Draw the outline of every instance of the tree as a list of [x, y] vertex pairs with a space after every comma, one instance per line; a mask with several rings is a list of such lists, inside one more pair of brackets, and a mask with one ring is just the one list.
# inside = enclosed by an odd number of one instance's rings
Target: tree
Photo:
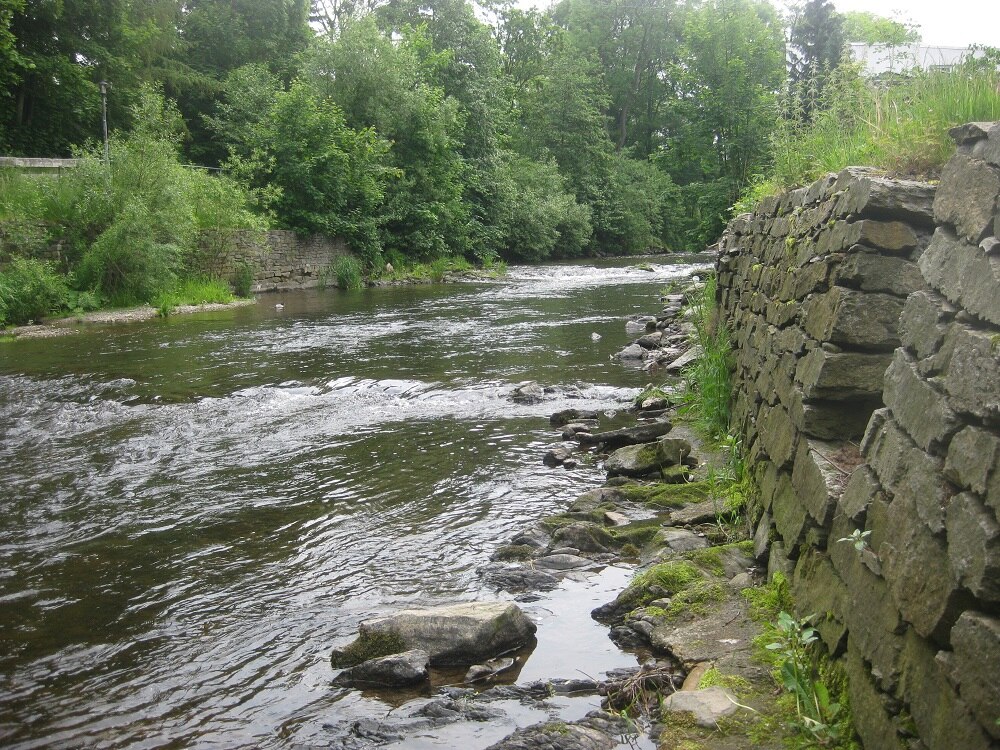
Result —
[[789, 82], [803, 117], [809, 121], [818, 105], [829, 75], [840, 63], [844, 47], [843, 19], [835, 10], [830, 0], [809, 0], [794, 7], [789, 40]]
[[305, 74], [311, 86], [340, 105], [349, 125], [355, 129], [372, 128], [392, 144], [386, 158], [397, 176], [388, 183], [382, 219], [382, 239], [388, 251], [423, 259], [470, 251], [468, 205], [462, 201], [466, 163], [459, 151], [465, 122], [459, 102], [433, 83], [435, 69], [449, 58], [447, 53], [434, 54], [424, 31], [407, 28], [397, 44], [378, 29], [372, 17], [346, 27], [337, 39], [320, 39], [305, 59]]
[[844, 40], [849, 43], [884, 44], [896, 46], [920, 42], [921, 37], [917, 27], [911, 24], [887, 18], [865, 11], [851, 11], [843, 14], [843, 30]]
[[633, 146], [637, 154], [644, 157], [651, 154], [661, 106], [671, 93], [661, 73], [675, 58], [681, 33], [682, 13], [674, 0], [615, 0], [597, 3], [587, 0], [563, 0], [552, 10], [554, 21], [567, 30], [571, 43], [585, 55], [595, 54], [600, 62], [602, 76], [610, 97], [608, 112], [613, 128], [613, 141], [618, 152]]
[[343, 111], [329, 98], [318, 93], [305, 81], [295, 80], [289, 90], [274, 93], [269, 108], [256, 123], [235, 121], [223, 124], [236, 134], [230, 167], [254, 188], [272, 190], [271, 204], [282, 226], [305, 232], [315, 232], [344, 237], [354, 251], [373, 264], [379, 261], [381, 246], [379, 224], [386, 185], [391, 173], [384, 160], [389, 146], [370, 128], [355, 130], [346, 123]]

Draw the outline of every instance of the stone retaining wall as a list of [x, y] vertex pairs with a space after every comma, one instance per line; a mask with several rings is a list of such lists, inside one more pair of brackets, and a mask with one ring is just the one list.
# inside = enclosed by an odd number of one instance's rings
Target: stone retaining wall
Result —
[[348, 255], [349, 251], [343, 240], [322, 235], [299, 235], [289, 230], [270, 230], [265, 235], [266, 243], [261, 243], [259, 237], [249, 233], [237, 233], [229, 245], [207, 233], [202, 242], [205, 272], [227, 279], [232, 278], [238, 265], [245, 262], [250, 264], [254, 271], [254, 292], [316, 287], [322, 284], [323, 275], [338, 256]]
[[[765, 511], [756, 533], [757, 553], [790, 577], [799, 616], [817, 614], [817, 628], [830, 653], [844, 662], [857, 729], [867, 748], [989, 748], [1000, 738], [1000, 370], [1000, 126], [968, 125], [953, 131], [959, 147], [937, 186], [881, 178], [871, 171], [852, 168], [761, 204], [756, 212], [735, 217], [724, 236], [719, 264], [719, 300], [735, 337], [737, 393], [734, 417], [756, 466]], [[844, 540], [865, 532], [860, 548]]]

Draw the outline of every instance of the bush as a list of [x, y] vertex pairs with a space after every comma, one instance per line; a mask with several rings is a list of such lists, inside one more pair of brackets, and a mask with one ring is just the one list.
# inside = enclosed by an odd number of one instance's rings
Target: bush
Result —
[[172, 243], [156, 241], [150, 230], [151, 219], [149, 208], [137, 202], [127, 205], [108, 228], [86, 252], [76, 272], [77, 283], [82, 287], [97, 291], [113, 305], [123, 306], [150, 301], [162, 292], [170, 289], [176, 280], [182, 253], [181, 246]]
[[353, 256], [345, 255], [335, 259], [331, 265], [331, 270], [339, 288], [346, 290], [354, 290], [363, 288], [363, 280], [362, 269], [360, 261]]
[[68, 291], [65, 279], [54, 270], [50, 264], [35, 259], [15, 257], [6, 272], [0, 273], [0, 324], [25, 324], [32, 320], [36, 321], [48, 314], [67, 307]]
[[233, 276], [232, 283], [235, 294], [239, 297], [245, 298], [250, 296], [253, 288], [254, 280], [254, 268], [250, 262], [244, 260], [237, 263]]

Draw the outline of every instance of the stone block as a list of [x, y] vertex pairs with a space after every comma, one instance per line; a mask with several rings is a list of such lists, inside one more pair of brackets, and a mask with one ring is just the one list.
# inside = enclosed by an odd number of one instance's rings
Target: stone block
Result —
[[904, 257], [891, 256], [855, 251], [861, 246], [854, 246], [836, 272], [832, 283], [871, 292], [883, 292], [904, 297], [913, 292], [927, 287], [926, 283], [917, 264]]
[[896, 495], [889, 505], [886, 520], [885, 539], [875, 551], [880, 558], [886, 581], [903, 618], [910, 623], [920, 636], [931, 639], [947, 647], [951, 627], [971, 598], [959, 589], [953, 576], [947, 548], [942, 540], [933, 534], [917, 513], [914, 499], [903, 495]]
[[916, 364], [907, 355], [904, 349], [898, 349], [885, 376], [883, 398], [886, 405], [892, 410], [895, 420], [924, 451], [938, 454], [960, 427], [957, 417], [948, 406], [945, 394], [941, 393], [928, 381], [921, 378], [916, 369]]
[[828, 292], [811, 296], [803, 305], [802, 316], [804, 330], [818, 341], [859, 347], [871, 350], [882, 350], [894, 348], [900, 344], [898, 332], [900, 315], [905, 301], [895, 296], [878, 293], [865, 293], [836, 286]]
[[754, 558], [759, 561], [763, 561], [767, 556], [770, 548], [771, 538], [772, 517], [769, 511], [765, 511], [758, 522], [756, 528], [753, 540], [754, 544]]
[[849, 593], [827, 557], [813, 549], [801, 554], [796, 564], [791, 582], [791, 591], [799, 615], [820, 614], [814, 625], [830, 655], [836, 657], [841, 653], [846, 645], [847, 627], [844, 621], [844, 614], [849, 606]]
[[800, 431], [811, 437], [823, 440], [859, 440], [864, 432], [872, 413], [882, 403], [877, 397], [855, 398], [848, 401], [826, 400], [813, 400], [805, 401], [800, 390], [795, 389], [790, 391], [788, 400], [781, 399], [788, 409], [793, 422]]
[[831, 457], [841, 449], [841, 445], [813, 440], [800, 440], [792, 471], [792, 484], [799, 499], [810, 515], [821, 526], [828, 525], [837, 501], [849, 475], [837, 467]]
[[801, 384], [803, 396], [808, 400], [820, 399], [843, 400], [859, 397], [876, 397], [882, 394], [884, 375], [892, 357], [891, 353], [857, 353], [853, 352], [833, 353], [820, 349], [815, 349], [799, 361], [796, 373], [796, 381]]
[[937, 224], [949, 224], [955, 228], [956, 233], [976, 245], [991, 232], [997, 198], [1000, 194], [1000, 170], [985, 162], [964, 154], [958, 153], [951, 158], [942, 171], [934, 202], [934, 216]]
[[839, 215], [858, 214], [875, 218], [905, 221], [918, 226], [929, 226], [933, 224], [934, 187], [928, 184], [914, 181], [888, 179], [862, 167], [847, 167], [839, 173], [832, 190], [843, 191], [836, 209]]
[[772, 582], [776, 574], [780, 574], [790, 580], [794, 567], [794, 562], [789, 558], [784, 543], [780, 541], [775, 541], [771, 546], [768, 561], [768, 582]]
[[786, 409], [780, 405], [769, 408], [762, 408], [758, 420], [758, 427], [760, 438], [772, 462], [779, 467], [789, 464], [794, 456], [798, 435]]
[[801, 267], [797, 268], [790, 274], [792, 281], [792, 296], [796, 299], [800, 300], [813, 293], [826, 291], [829, 287], [828, 281], [830, 274], [831, 264], [829, 259], [814, 259]]
[[843, 491], [837, 501], [837, 512], [853, 523], [863, 525], [869, 506], [873, 500], [882, 495], [882, 489], [875, 475], [867, 465], [863, 465], [854, 470], [849, 478]]
[[778, 476], [776, 490], [771, 500], [771, 509], [774, 519], [775, 527], [785, 545], [785, 549], [792, 551], [805, 541], [806, 535], [811, 525], [808, 514], [804, 506], [798, 500], [789, 475], [781, 472]]
[[919, 517], [934, 534], [944, 530], [944, 512], [955, 490], [942, 478], [943, 460], [927, 454], [916, 446], [894, 419], [888, 419], [879, 433], [872, 441], [867, 452], [868, 462], [886, 491], [893, 496], [901, 496], [912, 500]]
[[929, 750], [985, 750], [994, 747], [977, 719], [949, 682], [932, 646], [909, 631], [905, 637], [902, 657], [903, 667], [901, 686], [901, 697], [909, 703], [910, 712], [922, 743]]
[[962, 614], [953, 629], [952, 638], [956, 671], [959, 676], [959, 694], [983, 727], [995, 740], [1000, 740], [1000, 724], [996, 722], [1000, 708], [1000, 682], [997, 678], [997, 670], [1000, 663], [1000, 619], [978, 612], [969, 611]]
[[1000, 287], [1000, 255], [984, 253], [980, 248], [961, 239], [949, 227], [939, 227], [935, 232], [930, 244], [919, 260], [919, 266], [928, 283], [957, 305], [983, 320], [1000, 326], [1000, 296], [997, 292]]
[[976, 495], [967, 492], [954, 496], [947, 509], [946, 524], [949, 556], [954, 578], [981, 600], [992, 603], [1000, 602], [1000, 527], [994, 514], [986, 509]]
[[845, 670], [848, 686], [848, 692], [854, 726], [864, 746], [881, 750], [906, 750], [906, 746], [900, 737], [892, 718], [893, 711], [886, 704], [886, 695], [878, 690], [870, 674], [870, 667], [861, 657], [853, 642], [854, 638], [852, 633], [845, 662]]
[[[895, 690], [900, 674], [899, 658], [902, 648], [901, 634], [907, 629], [890, 593], [886, 581], [863, 564], [861, 556], [850, 543], [833, 543], [829, 551], [831, 561], [850, 598], [843, 613], [850, 635], [851, 651], [858, 653], [872, 665], [871, 673], [883, 690]], [[838, 519], [832, 528], [833, 536], [840, 538], [849, 536], [852, 530], [850, 525]]]
[[1000, 421], [1000, 348], [997, 344], [997, 334], [969, 327], [956, 322], [949, 328], [943, 348], [950, 351], [947, 373], [943, 377], [945, 388], [949, 398], [949, 406], [956, 412], [969, 414], [984, 420]]
[[912, 294], [907, 298], [900, 320], [900, 335], [902, 344], [913, 352], [920, 361], [929, 357], [939, 350], [943, 342], [949, 323], [953, 320], [957, 310], [943, 297], [932, 291], [919, 291]]
[[971, 490], [981, 497], [986, 496], [990, 483], [990, 477], [1000, 472], [1000, 436], [975, 426], [967, 426], [955, 435], [949, 446], [944, 471], [945, 477], [961, 488]]
[[916, 233], [908, 224], [898, 221], [877, 221], [868, 219], [849, 223], [844, 235], [845, 241], [844, 247], [855, 245], [861, 245], [892, 252], [900, 252], [912, 250], [918, 246], [918, 239]]

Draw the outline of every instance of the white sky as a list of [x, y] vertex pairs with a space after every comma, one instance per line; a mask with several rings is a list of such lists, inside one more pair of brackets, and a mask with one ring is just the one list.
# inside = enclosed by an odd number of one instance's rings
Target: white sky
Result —
[[832, 0], [839, 12], [866, 11], [890, 18], [912, 22], [918, 26], [924, 44], [939, 46], [959, 46], [964, 47], [974, 44], [983, 44], [1000, 48], [1000, 2], [996, 0]]

